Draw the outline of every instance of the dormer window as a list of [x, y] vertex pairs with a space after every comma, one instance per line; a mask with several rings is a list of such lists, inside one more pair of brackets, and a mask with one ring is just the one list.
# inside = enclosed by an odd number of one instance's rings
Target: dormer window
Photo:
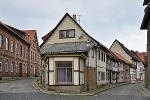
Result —
[[26, 42], [26, 35], [23, 35], [23, 38]]
[[60, 30], [59, 37], [60, 39], [69, 38], [74, 38], [75, 36], [75, 30], [73, 29], [69, 30]]

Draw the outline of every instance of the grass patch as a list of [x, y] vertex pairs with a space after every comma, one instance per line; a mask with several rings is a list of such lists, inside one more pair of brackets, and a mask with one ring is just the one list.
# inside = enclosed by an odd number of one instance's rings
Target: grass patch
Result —
[[40, 89], [45, 90], [44, 86], [40, 84], [40, 80], [38, 80], [40, 79], [36, 80], [36, 84], [38, 85]]

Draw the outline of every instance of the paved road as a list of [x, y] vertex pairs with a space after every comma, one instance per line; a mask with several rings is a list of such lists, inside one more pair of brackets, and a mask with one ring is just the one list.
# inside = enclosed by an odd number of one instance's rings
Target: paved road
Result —
[[10, 82], [0, 83], [0, 100], [150, 100], [150, 97], [141, 90], [142, 83], [128, 85], [122, 86], [108, 90], [99, 94], [95, 96], [81, 96], [63, 95], [59, 95], [49, 94], [43, 93], [38, 90], [34, 87], [32, 83], [37, 79], [24, 79], [22, 80], [12, 81]]
[[[150, 95], [146, 94], [141, 88], [144, 83], [139, 83], [135, 84], [131, 84], [129, 85], [120, 86], [116, 88], [111, 89], [107, 91], [101, 93], [97, 95], [97, 99], [101, 99], [99, 98], [103, 97], [103, 100], [109, 100], [107, 99], [112, 100], [150, 100]], [[112, 99], [109, 99], [110, 98]]]

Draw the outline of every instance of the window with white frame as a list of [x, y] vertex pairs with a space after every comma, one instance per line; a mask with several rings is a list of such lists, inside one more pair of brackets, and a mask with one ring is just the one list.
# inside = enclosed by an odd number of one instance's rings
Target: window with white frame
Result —
[[91, 55], [92, 58], [94, 58], [94, 48], [92, 48]]
[[8, 59], [6, 59], [5, 62], [5, 72], [8, 72]]
[[12, 39], [11, 44], [11, 52], [14, 52], [14, 41]]
[[11, 61], [11, 72], [13, 72], [14, 65], [14, 61]]
[[6, 36], [6, 50], [10, 49], [9, 48], [9, 40]]
[[0, 48], [2, 48], [2, 43], [3, 45], [2, 39], [3, 41], [2, 37], [3, 39], [2, 34], [0, 34]]
[[0, 71], [2, 71], [2, 58], [0, 58]]
[[16, 73], [18, 73], [18, 62], [16, 62]]
[[98, 74], [98, 81], [104, 81], [105, 79], [105, 72], [103, 72], [99, 71]]
[[16, 54], [18, 54], [18, 43], [16, 43]]
[[58, 62], [56, 63], [57, 69], [57, 84], [71, 84], [72, 82], [72, 62]]

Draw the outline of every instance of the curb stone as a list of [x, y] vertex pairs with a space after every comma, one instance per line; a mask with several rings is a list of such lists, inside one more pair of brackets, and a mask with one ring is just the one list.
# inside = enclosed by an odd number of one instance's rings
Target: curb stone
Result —
[[143, 91], [149, 95], [150, 95], [150, 91], [147, 91], [144, 87], [143, 85], [142, 89]]
[[104, 91], [117, 87], [125, 85], [134, 84], [141, 83], [139, 82], [132, 83], [128, 82], [130, 83], [125, 83], [119, 84], [112, 86], [107, 86], [98, 90], [99, 91], [94, 92], [94, 89], [92, 93], [92, 89], [90, 94], [90, 92], [76, 93], [63, 93], [56, 91], [58, 92], [55, 91], [51, 92], [53, 91], [42, 90], [36, 82], [35, 80], [34, 84], [41, 92], [50, 94], [63, 95], [76, 95], [89, 96], [93, 96], [98, 94]]

